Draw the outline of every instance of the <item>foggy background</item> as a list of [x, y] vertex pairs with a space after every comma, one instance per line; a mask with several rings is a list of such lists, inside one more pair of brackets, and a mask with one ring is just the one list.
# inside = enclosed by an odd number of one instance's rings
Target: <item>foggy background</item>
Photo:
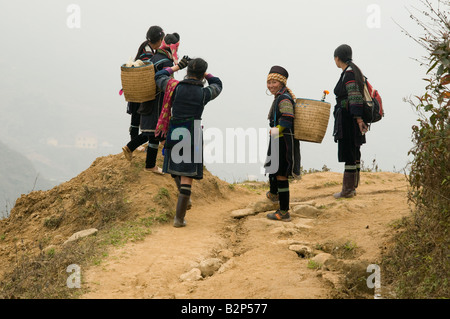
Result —
[[[291, 0], [267, 1], [207, 0], [179, 1], [128, 1], [0, 0], [0, 151], [0, 212], [12, 207], [17, 197], [32, 190], [47, 189], [74, 177], [87, 168], [99, 156], [121, 153], [121, 149], [129, 140], [130, 117], [126, 112], [126, 101], [118, 93], [121, 88], [120, 66], [135, 55], [150, 26], [159, 24], [166, 33], [179, 32], [181, 39], [178, 56], [203, 57], [209, 64], [209, 72], [221, 78], [224, 86], [221, 95], [206, 106], [203, 118], [204, 129], [217, 128], [225, 135], [226, 128], [268, 128], [267, 116], [273, 97], [266, 95], [266, 79], [271, 65], [281, 65], [289, 71], [288, 85], [299, 98], [320, 99], [324, 90], [330, 91], [327, 101], [334, 107], [335, 101], [333, 90], [342, 71], [334, 64], [333, 53], [339, 44], [347, 43], [353, 48], [353, 59], [381, 95], [385, 111], [385, 119], [373, 125], [361, 152], [365, 167], [372, 168], [373, 160], [382, 171], [401, 171], [408, 163], [408, 152], [411, 147], [411, 126], [415, 124], [417, 114], [402, 98], [420, 94], [423, 90], [426, 68], [412, 59], [424, 55], [424, 50], [402, 33], [398, 23], [414, 35], [421, 35], [421, 30], [409, 17], [408, 9], [422, 7], [419, 1], [389, 0], [372, 1], [350, 0], [295, 1]], [[301, 142], [302, 168], [321, 170], [324, 165], [336, 172], [343, 172], [343, 163], [337, 163], [337, 147], [332, 138], [333, 118], [331, 113], [328, 130], [322, 144]], [[260, 172], [261, 164], [205, 164], [214, 175], [229, 182], [237, 182], [249, 179], [266, 180]], [[174, 76], [179, 80], [185, 75], [184, 69]], [[11, 185], [18, 185], [22, 185], [13, 191]], [[25, 157], [21, 162], [14, 156]]]

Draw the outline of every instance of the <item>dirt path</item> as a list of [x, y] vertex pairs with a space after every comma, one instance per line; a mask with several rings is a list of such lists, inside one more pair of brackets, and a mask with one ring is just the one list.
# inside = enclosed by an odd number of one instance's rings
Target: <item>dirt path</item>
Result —
[[[341, 174], [327, 172], [305, 175], [301, 180], [291, 183], [291, 202], [315, 201], [311, 205], [320, 212], [315, 216], [306, 218], [300, 214], [292, 214], [292, 221], [288, 223], [267, 220], [265, 212], [238, 219], [231, 217], [231, 212], [246, 207], [249, 203], [264, 200], [264, 190], [242, 194], [237, 187], [232, 197], [203, 205], [196, 201], [186, 216], [188, 227], [178, 229], [168, 225], [157, 226], [151, 235], [141, 242], [128, 244], [112, 252], [104, 262], [83, 272], [84, 286], [89, 290], [82, 298], [257, 298], [294, 298], [298, 299], [343, 297], [353, 270], [347, 265], [365, 265], [380, 262], [380, 254], [390, 236], [396, 230], [391, 224], [410, 212], [406, 200], [407, 183], [403, 175], [391, 173], [363, 173], [357, 197], [351, 199], [335, 200], [331, 194], [340, 190]], [[209, 276], [193, 281], [181, 281], [179, 276], [199, 267], [199, 263], [209, 258], [219, 258], [223, 267]], [[310, 260], [315, 255], [326, 252], [335, 256], [334, 263], [319, 269], [312, 268]], [[289, 249], [291, 244], [305, 245], [311, 249], [311, 255], [301, 255]]]

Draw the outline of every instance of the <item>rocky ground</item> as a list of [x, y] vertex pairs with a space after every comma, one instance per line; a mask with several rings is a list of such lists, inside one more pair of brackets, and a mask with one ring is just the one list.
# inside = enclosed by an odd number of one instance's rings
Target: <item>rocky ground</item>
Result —
[[[192, 207], [186, 215], [187, 227], [174, 229], [171, 222], [153, 225], [151, 234], [141, 241], [131, 242], [112, 250], [101, 262], [82, 269], [83, 298], [195, 298], [204, 299], [227, 298], [275, 298], [279, 299], [340, 298], [373, 298], [375, 290], [367, 288], [367, 266], [380, 263], [382, 254], [396, 229], [396, 222], [410, 213], [406, 197], [408, 183], [404, 175], [386, 172], [362, 173], [360, 186], [355, 198], [335, 200], [331, 194], [340, 190], [342, 174], [330, 172], [307, 174], [290, 184], [292, 222], [269, 221], [265, 216], [277, 206], [265, 199], [268, 184], [255, 182], [228, 184], [207, 173], [204, 180], [193, 182]], [[131, 209], [126, 218], [142, 218], [163, 207], [173, 210], [177, 192], [171, 177], [142, 172], [144, 155], [136, 153], [131, 165], [121, 154], [100, 158], [87, 170], [72, 180], [48, 192], [34, 192], [20, 199], [8, 220], [0, 221], [0, 233], [3, 237], [0, 250], [1, 275], [13, 265], [18, 251], [38, 252], [38, 244], [46, 237], [45, 246], [62, 246], [74, 233], [84, 229], [99, 228], [99, 219], [87, 214], [80, 216], [80, 207], [90, 208], [89, 191], [102, 188], [104, 193], [118, 186]], [[54, 229], [42, 226], [53, 217], [61, 217], [60, 226]], [[390, 292], [385, 288], [381, 296], [389, 297]], [[157, 197], [163, 187], [168, 193]]]

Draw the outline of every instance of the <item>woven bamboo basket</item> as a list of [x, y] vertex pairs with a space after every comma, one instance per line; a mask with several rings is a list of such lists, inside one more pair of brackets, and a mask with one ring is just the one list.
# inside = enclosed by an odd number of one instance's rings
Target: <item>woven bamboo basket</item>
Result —
[[331, 103], [321, 101], [301, 98], [296, 99], [294, 126], [294, 137], [299, 140], [304, 141], [317, 143], [321, 143], [326, 132], [329, 120]]
[[140, 103], [156, 99], [155, 98], [156, 93], [155, 74], [154, 65], [151, 63], [145, 63], [145, 66], [135, 67], [126, 67], [125, 64], [121, 66], [121, 75], [122, 87], [126, 101], [131, 102]]

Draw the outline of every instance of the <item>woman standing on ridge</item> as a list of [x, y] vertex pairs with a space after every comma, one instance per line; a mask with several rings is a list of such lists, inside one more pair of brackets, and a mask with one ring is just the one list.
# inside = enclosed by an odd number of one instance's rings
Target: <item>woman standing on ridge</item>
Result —
[[341, 192], [334, 194], [334, 198], [349, 198], [356, 195], [356, 189], [359, 183], [361, 153], [360, 146], [366, 142], [365, 134], [368, 129], [362, 118], [363, 112], [364, 80], [363, 74], [356, 64], [353, 63], [352, 56], [352, 50], [350, 46], [344, 44], [335, 49], [334, 58], [337, 67], [343, 70], [339, 80], [334, 90], [336, 97], [336, 105], [333, 113], [335, 118], [334, 129], [333, 133], [334, 139], [338, 144], [338, 161], [346, 163], [343, 178], [343, 184]]
[[[206, 104], [217, 97], [222, 92], [222, 83], [220, 79], [207, 72], [208, 63], [199, 57], [188, 62], [186, 79], [179, 82], [170, 78], [172, 74], [186, 65], [183, 63], [184, 57], [177, 66], [165, 69], [156, 73], [155, 77], [157, 86], [161, 91], [165, 92], [164, 101], [164, 109], [159, 120], [167, 119], [164, 125], [158, 125], [156, 135], [161, 132], [168, 135], [165, 144], [166, 151], [164, 161], [163, 172], [171, 174], [174, 179], [180, 178], [179, 194], [174, 221], [174, 227], [186, 227], [185, 215], [190, 198], [193, 179], [199, 180], [203, 178], [203, 140], [200, 122]], [[179, 140], [175, 130], [180, 131], [180, 129], [186, 133], [186, 129], [189, 134], [183, 135]], [[208, 82], [208, 87], [202, 87], [205, 78]], [[184, 146], [181, 150], [178, 143]]]
[[[147, 32], [146, 39], [140, 46], [136, 55], [135, 61], [139, 59], [143, 61], [147, 61], [154, 55], [156, 51], [161, 45], [162, 41], [164, 37], [164, 33], [162, 28], [158, 26], [151, 26]], [[131, 140], [137, 138], [134, 144], [137, 144], [136, 148], [140, 145], [148, 141], [148, 137], [143, 135], [139, 135], [140, 115], [137, 111], [141, 103], [128, 102], [127, 107], [127, 113], [131, 115], [131, 121], [129, 131]]]
[[[155, 129], [161, 111], [163, 100], [163, 95], [157, 87], [155, 99], [153, 100], [141, 103], [137, 111], [140, 115], [140, 129], [148, 144], [145, 169], [147, 171], [159, 174], [163, 174], [162, 169], [156, 166], [156, 161], [160, 139], [155, 136]], [[156, 72], [161, 70], [166, 67], [170, 67], [174, 65], [174, 57], [179, 44], [180, 36], [176, 33], [168, 34], [164, 37], [164, 33], [160, 39], [162, 45], [157, 49], [149, 60], [154, 66]], [[128, 160], [132, 160], [132, 153], [139, 145], [143, 144], [142, 138], [138, 137], [129, 142], [123, 149], [124, 154]], [[185, 59], [183, 63], [188, 64]]]
[[[264, 165], [269, 176], [270, 190], [266, 195], [271, 201], [280, 201], [280, 209], [273, 213], [268, 213], [267, 218], [274, 220], [290, 221], [289, 206], [289, 177], [296, 177], [300, 175], [300, 152], [299, 141], [294, 138], [294, 110], [296, 97], [293, 93], [286, 85], [289, 74], [283, 67], [277, 66], [273, 66], [270, 71], [267, 80], [267, 88], [275, 97], [268, 115], [271, 136], [268, 154], [269, 161]], [[273, 150], [276, 154], [271, 154]]]

